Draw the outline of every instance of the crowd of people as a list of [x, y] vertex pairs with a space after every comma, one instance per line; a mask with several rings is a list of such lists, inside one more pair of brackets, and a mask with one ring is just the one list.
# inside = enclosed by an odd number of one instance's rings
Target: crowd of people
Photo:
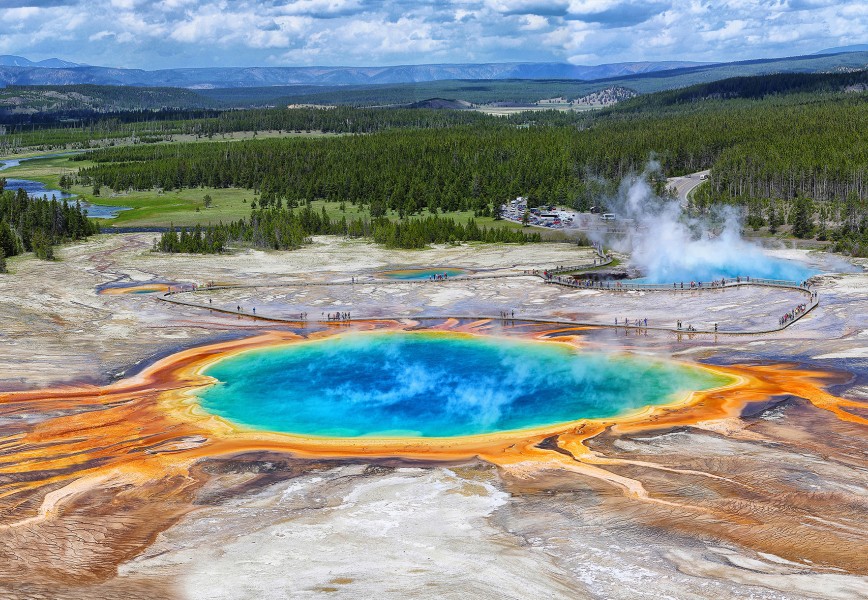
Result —
[[795, 309], [786, 313], [779, 318], [779, 326], [782, 327], [793, 321], [794, 321], [807, 311], [807, 305], [803, 303], [798, 305]]
[[351, 314], [348, 310], [347, 312], [323, 313], [322, 314], [325, 320], [334, 322], [335, 321], [346, 322], [351, 320]]
[[621, 325], [627, 327], [632, 326], [637, 327], [648, 326], [648, 318], [640, 319], [635, 319], [631, 320], [625, 317], [619, 324], [619, 318], [615, 316], [615, 326]]
[[612, 282], [592, 279], [588, 278], [584, 279], [579, 279], [569, 276], [558, 276], [549, 271], [542, 271], [543, 276], [546, 281], [574, 287], [609, 289], [617, 289], [617, 283], [613, 286]]

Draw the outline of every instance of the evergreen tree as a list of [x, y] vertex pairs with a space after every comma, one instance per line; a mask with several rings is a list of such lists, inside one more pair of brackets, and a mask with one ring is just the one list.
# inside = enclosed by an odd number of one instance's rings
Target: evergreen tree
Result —
[[795, 199], [792, 216], [792, 234], [799, 238], [805, 238], [810, 237], [813, 233], [815, 225], [813, 218], [813, 206], [810, 199], [800, 196]]
[[783, 223], [782, 219], [778, 212], [777, 208], [777, 204], [775, 200], [771, 200], [768, 211], [768, 218], [769, 232], [772, 234], [776, 234], [779, 228]]
[[16, 192], [6, 191], [0, 192], [0, 249], [6, 257], [14, 256], [22, 252], [33, 251], [39, 258], [50, 260], [54, 259], [54, 245], [66, 241], [81, 239], [98, 232], [97, 225], [87, 219], [86, 213], [78, 203], [71, 205], [67, 202], [44, 198], [40, 199], [30, 198], [24, 190], [20, 189]]

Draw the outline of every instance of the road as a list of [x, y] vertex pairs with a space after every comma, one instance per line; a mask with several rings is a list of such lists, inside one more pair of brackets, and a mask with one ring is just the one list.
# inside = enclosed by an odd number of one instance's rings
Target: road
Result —
[[672, 177], [667, 179], [667, 185], [670, 189], [674, 187], [678, 195], [678, 200], [683, 208], [687, 208], [689, 193], [704, 181], [699, 177], [710, 174], [708, 170], [698, 172], [679, 177]]

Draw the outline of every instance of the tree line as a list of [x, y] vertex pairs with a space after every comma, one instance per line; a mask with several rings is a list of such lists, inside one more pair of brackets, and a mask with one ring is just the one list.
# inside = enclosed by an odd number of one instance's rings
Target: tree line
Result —
[[154, 241], [153, 250], [158, 252], [211, 254], [223, 252], [229, 243], [262, 249], [293, 250], [311, 242], [311, 235], [339, 235], [358, 238], [365, 237], [387, 247], [412, 249], [423, 248], [433, 243], [453, 243], [475, 241], [494, 243], [525, 243], [542, 241], [539, 233], [527, 234], [520, 230], [497, 227], [491, 228], [481, 227], [471, 218], [465, 225], [452, 218], [432, 215], [420, 218], [410, 218], [394, 221], [382, 217], [371, 219], [331, 219], [324, 209], [318, 213], [307, 206], [300, 210], [273, 207], [253, 209], [249, 218], [223, 224], [178, 229], [171, 227]]
[[86, 210], [81, 207], [79, 203], [72, 204], [52, 198], [30, 198], [24, 190], [11, 191], [3, 189], [6, 181], [0, 178], [0, 253], [2, 270], [5, 271], [5, 259], [25, 252], [34, 252], [38, 258], [49, 260], [54, 259], [54, 246], [60, 243], [75, 240], [80, 240], [98, 232], [98, 226], [88, 219]]
[[830, 101], [797, 103], [772, 101], [713, 102], [699, 110], [657, 114], [611, 113], [609, 118], [563, 124], [553, 117], [538, 115], [539, 122], [521, 127], [505, 120], [439, 128], [391, 129], [372, 134], [323, 139], [291, 138], [243, 141], [230, 144], [195, 143], [108, 148], [75, 158], [100, 163], [77, 173], [81, 184], [97, 183], [117, 190], [134, 189], [206, 187], [241, 187], [259, 192], [264, 202], [295, 206], [316, 198], [370, 205], [375, 215], [384, 208], [412, 214], [422, 210], [474, 210], [479, 214], [490, 214], [493, 206], [515, 195], [529, 196], [535, 204], [566, 204], [585, 210], [596, 201], [601, 179], [611, 183], [640, 170], [653, 155], [668, 176], [712, 168], [710, 187], [715, 202], [737, 202], [745, 198], [794, 198], [798, 193], [819, 201], [847, 197], [852, 190], [861, 199], [868, 198], [868, 104], [860, 95], [841, 95]]
[[[6, 135], [0, 135], [0, 148], [40, 147], [49, 148], [75, 146], [79, 148], [98, 147], [114, 140], [128, 139], [145, 143], [170, 140], [176, 135], [190, 135], [207, 138], [239, 132], [256, 132], [273, 131], [282, 132], [369, 133], [391, 129], [433, 129], [481, 123], [496, 123], [501, 118], [474, 111], [397, 108], [300, 107], [239, 110], [190, 110], [126, 111], [109, 114], [81, 111], [31, 115], [6, 125]], [[576, 115], [550, 111], [550, 115], [513, 115], [506, 120], [517, 125], [543, 120], [575, 121]]]

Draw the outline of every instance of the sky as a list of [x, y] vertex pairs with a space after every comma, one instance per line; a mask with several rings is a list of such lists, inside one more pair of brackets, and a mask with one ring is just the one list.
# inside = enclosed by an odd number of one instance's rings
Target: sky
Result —
[[146, 69], [227, 66], [373, 66], [406, 64], [552, 61], [588, 65], [616, 62], [674, 60], [723, 61], [808, 54], [825, 48], [868, 42], [868, 0], [661, 0], [657, 1], [599, 0], [295, 0], [0, 0], [0, 54], [13, 54], [37, 60], [53, 57], [94, 65]]

